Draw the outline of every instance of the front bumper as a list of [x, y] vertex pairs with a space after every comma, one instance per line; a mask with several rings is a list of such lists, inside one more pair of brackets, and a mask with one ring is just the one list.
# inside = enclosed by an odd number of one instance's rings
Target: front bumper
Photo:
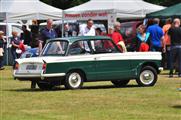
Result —
[[165, 69], [163, 67], [159, 67], [158, 70], [159, 74], [160, 73]]

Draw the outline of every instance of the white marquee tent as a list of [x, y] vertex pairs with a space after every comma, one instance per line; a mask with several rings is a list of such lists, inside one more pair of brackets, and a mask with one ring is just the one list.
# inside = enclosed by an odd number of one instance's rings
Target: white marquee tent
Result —
[[[10, 21], [23, 20], [30, 20], [34, 19], [43, 20], [50, 18], [51, 19], [62, 19], [62, 10], [51, 6], [39, 1], [40, 0], [0, 0], [0, 20], [5, 20], [6, 22], [6, 23]], [[8, 65], [8, 54], [6, 54], [7, 63]], [[9, 45], [9, 39], [7, 42], [7, 49]], [[8, 32], [9, 31], [5, 32], [8, 33]], [[6, 35], [7, 37], [9, 36], [7, 35]]]
[[65, 10], [64, 17], [66, 19], [73, 19], [82, 20], [86, 20], [90, 18], [96, 20], [108, 20], [108, 22], [113, 22], [117, 19], [115, 18], [126, 19], [135, 19], [144, 18], [146, 15], [148, 13], [164, 9], [164, 7], [152, 4], [145, 2], [142, 0], [90, 0], [90, 1], [78, 6]]
[[55, 19], [61, 19], [62, 17], [62, 10], [51, 6], [39, 1], [40, 0], [0, 0], [0, 20], [29, 20], [36, 19], [43, 20], [48, 18]]

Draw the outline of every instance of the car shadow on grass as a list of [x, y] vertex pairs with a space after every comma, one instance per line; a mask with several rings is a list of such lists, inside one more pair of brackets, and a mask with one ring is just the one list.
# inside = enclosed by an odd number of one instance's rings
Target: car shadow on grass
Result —
[[116, 89], [127, 88], [131, 88], [140, 87], [137, 85], [129, 85], [122, 87], [116, 87], [113, 85], [100, 85], [96, 86], [85, 86], [80, 89], [86, 90], [85, 89], [91, 90], [100, 89]]
[[56, 87], [50, 90], [41, 90], [41, 89], [37, 87], [38, 88], [33, 89], [29, 88], [17, 89], [9, 89], [4, 91], [20, 92], [51, 92], [55, 91], [66, 90], [65, 88], [58, 88]]
[[181, 109], [181, 105], [176, 105], [172, 106], [173, 108], [177, 109]]
[[[117, 89], [132, 88], [136, 88], [137, 86], [137, 88], [140, 86], [136, 85], [129, 85], [122, 87], [116, 87], [113, 85], [100, 85], [96, 86], [84, 86], [80, 89], [77, 90], [97, 90], [101, 89], [99, 90], [104, 89]], [[63, 87], [54, 87], [53, 89], [49, 90], [42, 90], [37, 87], [38, 88], [33, 89], [29, 88], [17, 89], [8, 89], [4, 91], [20, 92], [50, 92], [60, 91], [64, 91], [68, 90]]]

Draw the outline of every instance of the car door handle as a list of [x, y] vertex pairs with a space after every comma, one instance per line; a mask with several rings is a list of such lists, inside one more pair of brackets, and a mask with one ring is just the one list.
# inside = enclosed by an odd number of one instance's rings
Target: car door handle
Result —
[[95, 57], [94, 60], [99, 60], [101, 58], [99, 57]]

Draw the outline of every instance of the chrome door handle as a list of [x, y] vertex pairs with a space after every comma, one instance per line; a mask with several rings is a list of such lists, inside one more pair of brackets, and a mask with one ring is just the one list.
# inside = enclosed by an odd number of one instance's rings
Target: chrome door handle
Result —
[[99, 57], [95, 57], [94, 60], [99, 60], [101, 58]]

